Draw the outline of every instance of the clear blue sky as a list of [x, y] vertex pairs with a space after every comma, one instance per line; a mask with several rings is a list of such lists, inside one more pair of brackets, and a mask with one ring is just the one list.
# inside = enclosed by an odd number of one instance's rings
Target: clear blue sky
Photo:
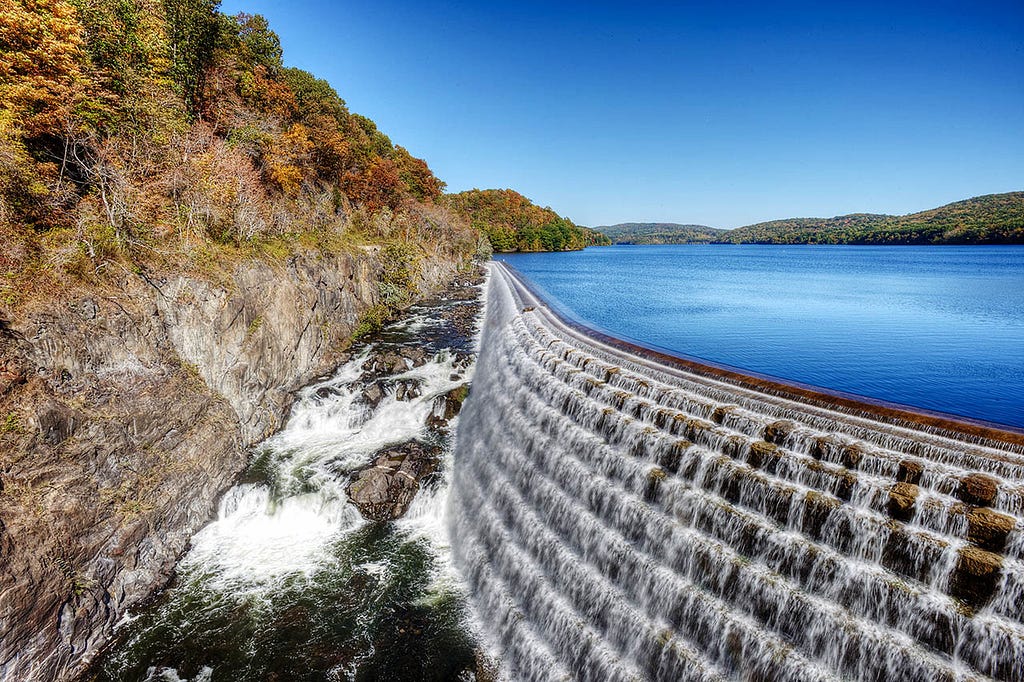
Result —
[[452, 190], [511, 187], [584, 225], [630, 221], [669, 221], [731, 227], [773, 218], [867, 212], [907, 213], [982, 194], [1024, 189], [1024, 1], [980, 1], [759, 3], [457, 2], [225, 0], [222, 10], [264, 14], [281, 37], [287, 63], [329, 80], [353, 111], [370, 116], [391, 139], [427, 161]]

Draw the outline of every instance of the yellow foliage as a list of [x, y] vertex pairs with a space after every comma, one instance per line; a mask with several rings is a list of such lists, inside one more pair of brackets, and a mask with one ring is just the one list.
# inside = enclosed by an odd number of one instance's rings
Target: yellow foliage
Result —
[[270, 141], [270, 147], [267, 153], [268, 174], [271, 181], [286, 195], [295, 196], [301, 189], [305, 174], [304, 169], [310, 168], [309, 156], [314, 146], [304, 125], [295, 123], [276, 139]]
[[0, 0], [0, 103], [13, 112], [29, 136], [45, 132], [66, 118], [80, 95], [75, 86], [85, 80], [81, 67], [84, 60], [82, 26], [77, 20], [74, 7], [63, 0]]

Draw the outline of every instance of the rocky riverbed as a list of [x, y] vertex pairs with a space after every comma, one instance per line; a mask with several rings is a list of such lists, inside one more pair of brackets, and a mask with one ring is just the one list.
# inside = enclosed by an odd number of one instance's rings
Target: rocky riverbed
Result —
[[217, 519], [194, 537], [170, 587], [145, 609], [127, 616], [117, 630], [117, 643], [92, 671], [97, 680], [402, 679], [487, 679], [490, 675], [466, 622], [464, 599], [448, 558], [446, 504], [454, 430], [471, 381], [481, 306], [482, 271], [460, 277], [443, 295], [411, 308], [406, 316], [355, 347], [337, 372], [302, 390], [283, 430], [260, 445], [240, 482], [222, 498]]

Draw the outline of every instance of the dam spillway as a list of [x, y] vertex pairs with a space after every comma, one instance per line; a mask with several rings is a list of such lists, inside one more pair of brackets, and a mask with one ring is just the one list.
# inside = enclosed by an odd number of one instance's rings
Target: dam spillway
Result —
[[1024, 680], [1024, 434], [791, 385], [670, 357], [595, 333], [551, 309], [505, 265], [493, 264], [480, 358], [458, 434], [450, 513], [454, 559], [466, 582], [478, 622], [508, 679], [653, 680]]

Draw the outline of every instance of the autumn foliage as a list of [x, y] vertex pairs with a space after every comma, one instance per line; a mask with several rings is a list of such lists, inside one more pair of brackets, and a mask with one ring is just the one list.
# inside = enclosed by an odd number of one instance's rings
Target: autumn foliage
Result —
[[329, 84], [304, 71], [284, 66], [280, 40], [259, 15], [223, 15], [214, 0], [0, 0], [0, 238], [19, 247], [3, 264], [9, 277], [31, 257], [43, 257], [45, 268], [99, 267], [105, 258], [186, 251], [202, 242], [230, 245], [311, 233], [380, 242], [393, 231], [387, 225], [404, 224], [403, 238], [421, 239], [427, 213], [452, 228], [445, 238], [474, 246], [476, 239], [464, 222], [436, 204], [445, 187], [424, 162], [395, 144], [368, 119], [352, 113]]
[[589, 246], [610, 244], [610, 240], [601, 233], [576, 225], [569, 219], [561, 216], [550, 208], [537, 206], [524, 196], [510, 189], [498, 190], [484, 190], [475, 189], [446, 197], [447, 203], [455, 210], [466, 217], [472, 225], [486, 235], [494, 251], [502, 252], [525, 251], [555, 251], [578, 250]]

